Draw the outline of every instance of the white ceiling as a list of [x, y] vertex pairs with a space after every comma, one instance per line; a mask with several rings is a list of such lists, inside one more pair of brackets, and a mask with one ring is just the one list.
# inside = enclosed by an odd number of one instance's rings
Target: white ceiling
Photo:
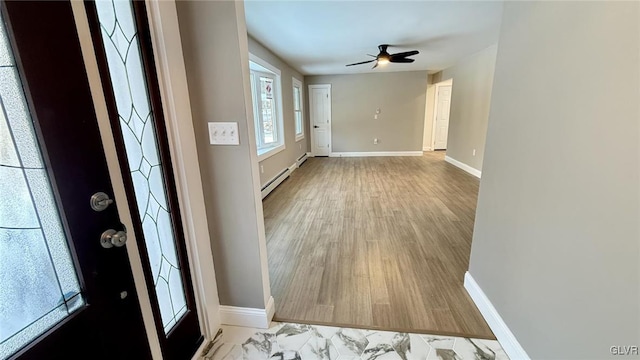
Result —
[[[305, 75], [362, 73], [368, 72], [426, 70], [433, 73], [452, 65], [461, 59], [497, 42], [503, 6], [501, 1], [312, 1], [303, 0], [291, 1], [245, 0], [247, 28], [250, 35], [277, 54], [292, 66]], [[390, 44], [389, 53], [394, 53], [417, 49], [421, 53], [413, 57], [416, 61], [410, 64], [389, 64], [372, 70], [373, 63], [349, 67], [344, 66], [348, 64], [373, 59], [366, 54], [378, 55], [378, 44]]]

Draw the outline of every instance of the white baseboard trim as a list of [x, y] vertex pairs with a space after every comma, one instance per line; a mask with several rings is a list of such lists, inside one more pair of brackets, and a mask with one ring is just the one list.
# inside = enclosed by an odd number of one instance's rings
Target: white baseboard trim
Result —
[[482, 178], [481, 177], [482, 172], [470, 166], [452, 158], [448, 156], [445, 156], [445, 161], [465, 171], [478, 178]]
[[247, 308], [221, 305], [219, 310], [221, 322], [221, 324], [227, 325], [268, 329], [275, 312], [274, 299], [270, 297], [266, 307], [266, 309], [252, 308]]
[[275, 312], [275, 306], [274, 299], [271, 295], [267, 303], [266, 310], [267, 329], [268, 328], [274, 316]]
[[496, 337], [502, 347], [510, 359], [527, 360], [531, 359], [519, 343], [514, 335], [510, 330], [493, 305], [468, 271], [466, 271], [464, 279], [464, 286], [470, 296]]
[[432, 148], [430, 147], [423, 147], [423, 151], [432, 151]]
[[310, 152], [305, 153], [307, 154], [307, 157], [314, 157], [314, 155]]
[[374, 157], [395, 156], [423, 156], [423, 151], [386, 151], [384, 152], [331, 152], [329, 157]]

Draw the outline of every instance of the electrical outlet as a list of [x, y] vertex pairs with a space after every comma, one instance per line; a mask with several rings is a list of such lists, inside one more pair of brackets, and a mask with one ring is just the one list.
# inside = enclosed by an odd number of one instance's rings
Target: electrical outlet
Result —
[[474, 157], [476, 154], [476, 149], [473, 149], [472, 154]]
[[373, 144], [378, 144], [379, 141], [378, 138], [374, 138], [373, 140]]

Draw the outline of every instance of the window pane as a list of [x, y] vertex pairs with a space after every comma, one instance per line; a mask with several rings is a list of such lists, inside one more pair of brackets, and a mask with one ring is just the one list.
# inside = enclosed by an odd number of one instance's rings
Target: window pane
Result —
[[277, 142], [277, 131], [275, 123], [275, 103], [273, 93], [274, 92], [273, 85], [273, 79], [266, 77], [260, 77], [261, 109], [261, 116], [263, 135], [263, 144], [268, 145]]
[[162, 321], [166, 334], [187, 311], [186, 300], [177, 253], [175, 236], [170, 219], [170, 210], [166, 197], [166, 186], [161, 169], [161, 165], [155, 131], [154, 118], [148, 96], [147, 87], [132, 6], [129, 1], [99, 0], [96, 4], [109, 70], [128, 161], [140, 218], [143, 226], [144, 240], [148, 254]]
[[300, 88], [296, 86], [294, 88], [294, 109], [295, 111], [299, 111], [301, 109], [300, 104], [301, 103]]
[[44, 166], [31, 119], [4, 26], [0, 18], [0, 120], [0, 359], [6, 359], [84, 304], [77, 276], [47, 173]]
[[295, 121], [296, 131], [296, 135], [301, 135], [303, 132], [302, 115], [301, 111], [296, 111], [295, 114]]

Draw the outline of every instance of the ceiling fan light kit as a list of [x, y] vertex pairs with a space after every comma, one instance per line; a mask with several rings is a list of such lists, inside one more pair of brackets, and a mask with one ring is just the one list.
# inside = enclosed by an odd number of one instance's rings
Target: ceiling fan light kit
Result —
[[378, 45], [379, 53], [375, 58], [376, 59], [355, 63], [345, 65], [347, 66], [351, 66], [364, 64], [368, 63], [375, 62], [373, 68], [375, 68], [379, 65], [384, 65], [390, 63], [411, 63], [416, 60], [407, 57], [419, 54], [419, 51], [415, 50], [393, 54], [389, 54], [386, 49], [390, 46], [386, 44]]

